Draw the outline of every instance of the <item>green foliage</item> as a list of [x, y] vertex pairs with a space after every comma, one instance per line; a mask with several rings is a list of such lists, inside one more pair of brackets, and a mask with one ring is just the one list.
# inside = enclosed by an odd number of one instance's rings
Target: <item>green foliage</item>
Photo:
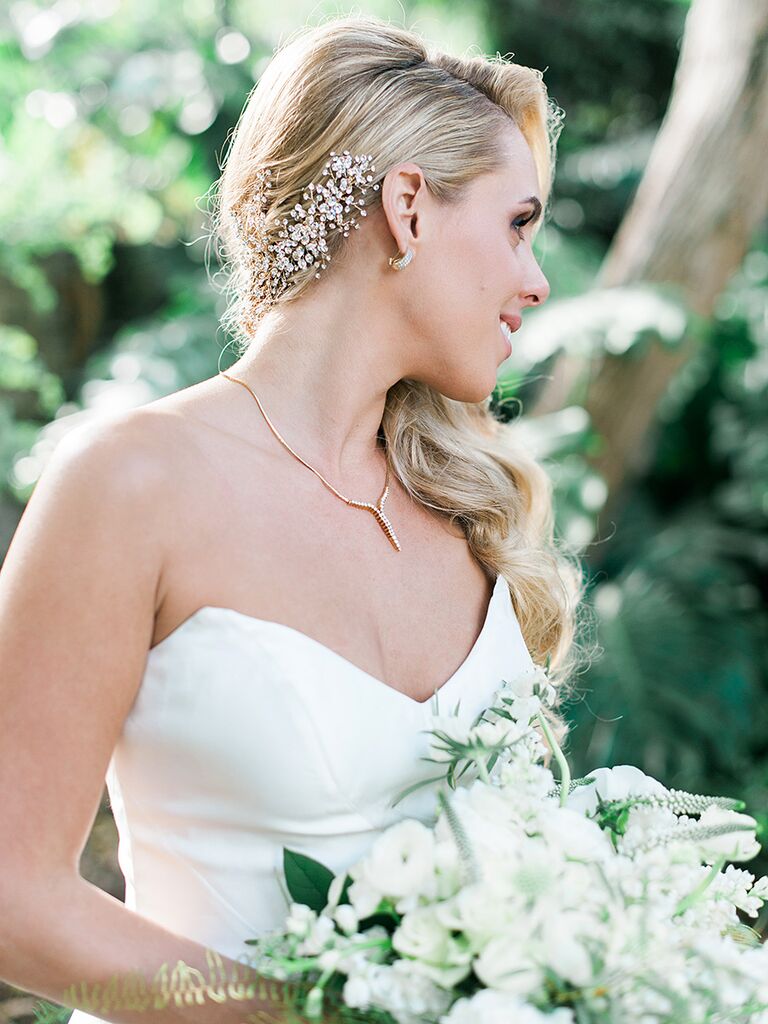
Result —
[[295, 902], [307, 905], [319, 914], [327, 904], [329, 888], [334, 876], [332, 871], [316, 860], [304, 854], [284, 848], [283, 867], [287, 886], [291, 897]]

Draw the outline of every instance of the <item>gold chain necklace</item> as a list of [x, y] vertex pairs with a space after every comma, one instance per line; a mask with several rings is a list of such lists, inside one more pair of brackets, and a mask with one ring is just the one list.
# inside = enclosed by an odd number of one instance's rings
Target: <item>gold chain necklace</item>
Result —
[[400, 552], [401, 546], [390, 522], [383, 511], [383, 506], [389, 491], [389, 460], [387, 464], [384, 489], [376, 504], [352, 500], [344, 496], [329, 483], [324, 477], [297, 454], [284, 439], [269, 418], [258, 397], [246, 382], [219, 370], [220, 375], [245, 387], [257, 403], [271, 431], [289, 452], [305, 466], [309, 469], [338, 497], [350, 506], [366, 510], [371, 513], [395, 549]]

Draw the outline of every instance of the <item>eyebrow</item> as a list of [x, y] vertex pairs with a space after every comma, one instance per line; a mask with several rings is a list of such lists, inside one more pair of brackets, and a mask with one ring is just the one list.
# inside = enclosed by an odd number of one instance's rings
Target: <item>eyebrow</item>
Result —
[[542, 210], [542, 205], [538, 197], [533, 195], [518, 201], [521, 204], [531, 204], [534, 209], [533, 215], [531, 217], [529, 223], [533, 223], [540, 217]]

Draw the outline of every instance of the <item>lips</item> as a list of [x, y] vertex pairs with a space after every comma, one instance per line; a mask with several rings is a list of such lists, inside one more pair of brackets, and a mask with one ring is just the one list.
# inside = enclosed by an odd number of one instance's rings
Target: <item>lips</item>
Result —
[[502, 314], [500, 316], [500, 320], [507, 324], [513, 332], [519, 330], [522, 324], [522, 320], [520, 316], [515, 314]]

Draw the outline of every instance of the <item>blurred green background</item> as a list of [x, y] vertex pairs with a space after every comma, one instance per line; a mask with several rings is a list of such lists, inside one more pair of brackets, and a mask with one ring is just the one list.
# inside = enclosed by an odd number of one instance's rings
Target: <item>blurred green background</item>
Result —
[[[759, 822], [768, 823], [768, 577], [768, 202], [762, 182], [766, 98], [758, 52], [740, 84], [750, 116], [719, 116], [727, 135], [719, 148], [697, 148], [723, 66], [709, 66], [715, 90], [688, 88], [686, 106], [669, 138], [692, 133], [681, 154], [666, 144], [667, 162], [652, 159], [674, 93], [687, 83], [678, 65], [689, 34], [693, 82], [705, 26], [695, 0], [427, 0], [423, 3], [366, 2], [349, 9], [321, 3], [216, 0], [27, 2], [6, 5], [0, 15], [0, 552], [4, 554], [22, 509], [59, 437], [82, 419], [138, 405], [208, 377], [234, 360], [216, 323], [223, 305], [206, 271], [205, 199], [248, 92], [280, 40], [305, 23], [358, 9], [404, 23], [451, 52], [499, 53], [542, 69], [550, 93], [566, 114], [560, 142], [552, 215], [535, 242], [552, 291], [545, 308], [528, 314], [513, 355], [501, 368], [493, 405], [501, 418], [517, 418], [555, 480], [557, 532], [584, 560], [600, 653], [577, 677], [577, 699], [564, 709], [572, 724], [568, 752], [574, 776], [600, 765], [632, 763], [674, 788], [743, 797]], [[83, 860], [84, 875], [122, 899], [111, 818], [105, 801]], [[0, 1020], [30, 1020], [32, 999], [0, 985]], [[629, 217], [641, 182], [649, 188], [642, 216]], [[757, 11], [758, 0], [743, 0], [742, 14]], [[748, 869], [768, 872], [763, 853]], [[719, 33], [721, 52], [729, 53], [727, 33]], [[715, 197], [732, 188], [726, 205]]]

